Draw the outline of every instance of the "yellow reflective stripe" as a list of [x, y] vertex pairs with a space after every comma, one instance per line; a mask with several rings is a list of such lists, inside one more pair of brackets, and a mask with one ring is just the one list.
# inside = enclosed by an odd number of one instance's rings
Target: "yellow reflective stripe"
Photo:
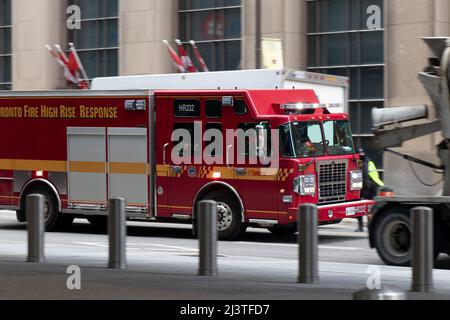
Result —
[[128, 174], [147, 175], [147, 164], [145, 163], [110, 163], [109, 169], [109, 173], [118, 174]]
[[76, 161], [72, 161], [70, 162], [69, 163], [69, 170], [70, 172], [91, 173], [105, 173], [106, 171], [105, 163], [103, 162], [86, 162]]
[[14, 165], [13, 160], [4, 160], [0, 159], [0, 169], [3, 170], [13, 170]]
[[13, 169], [10, 170], [28, 171], [41, 170], [49, 172], [66, 172], [67, 170], [65, 161], [55, 161], [35, 160], [13, 160]]
[[[96, 173], [102, 174], [106, 173], [119, 174], [129, 174], [148, 175], [150, 171], [150, 165], [147, 163], [137, 163], [115, 162], [108, 163], [102, 162], [74, 161], [67, 162], [63, 161], [29, 160], [0, 159], [0, 170], [34, 171], [39, 170], [50, 172], [65, 172]], [[236, 168], [205, 166], [199, 167], [195, 166], [196, 170], [195, 178], [200, 179], [213, 179], [215, 173], [220, 173], [220, 179], [229, 180], [268, 181], [285, 181], [294, 173], [294, 169], [258, 168], [244, 168], [246, 172], [242, 175], [238, 175], [235, 171]], [[175, 174], [170, 166], [161, 165], [157, 165], [157, 177], [167, 177], [180, 178], [186, 175], [188, 170], [189, 166], [182, 166], [182, 173]]]

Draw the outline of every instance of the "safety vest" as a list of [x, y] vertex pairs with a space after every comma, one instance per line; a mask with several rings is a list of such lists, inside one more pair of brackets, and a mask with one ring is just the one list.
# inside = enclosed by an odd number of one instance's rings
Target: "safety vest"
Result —
[[369, 161], [368, 164], [368, 174], [369, 176], [378, 186], [383, 187], [385, 186], [384, 182], [381, 180], [377, 169], [375, 164], [373, 161]]

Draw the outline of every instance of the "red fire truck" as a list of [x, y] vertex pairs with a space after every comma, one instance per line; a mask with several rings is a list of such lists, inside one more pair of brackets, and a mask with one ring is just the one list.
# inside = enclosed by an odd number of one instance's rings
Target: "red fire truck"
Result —
[[[275, 233], [295, 233], [296, 211], [299, 204], [307, 202], [319, 204], [319, 219], [322, 224], [335, 223], [345, 219], [368, 214], [374, 202], [359, 199], [362, 186], [361, 162], [355, 152], [347, 114], [331, 114], [318, 100], [313, 90], [242, 90], [128, 91], [98, 91], [0, 92], [0, 209], [16, 210], [18, 221], [26, 222], [25, 199], [28, 194], [39, 193], [46, 198], [46, 221], [47, 231], [68, 227], [76, 217], [84, 217], [97, 226], [106, 222], [108, 198], [121, 197], [127, 199], [127, 216], [131, 219], [167, 222], [195, 222], [196, 202], [205, 199], [212, 199], [218, 202], [218, 230], [221, 239], [235, 239], [249, 226], [264, 227]], [[213, 129], [224, 134], [229, 130], [255, 130], [259, 154], [263, 152], [277, 154], [279, 144], [278, 167], [257, 163], [234, 164], [234, 155], [251, 158], [250, 135], [243, 149], [238, 149], [237, 144], [228, 142], [215, 150], [215, 155], [225, 159], [221, 164], [211, 164], [196, 155], [214, 141], [194, 136], [199, 128], [201, 134]], [[194, 141], [179, 153], [172, 152], [182, 142], [173, 138], [174, 131], [180, 129], [191, 134]], [[279, 132], [279, 143], [261, 135], [262, 130]], [[178, 162], [191, 154], [195, 161]]]

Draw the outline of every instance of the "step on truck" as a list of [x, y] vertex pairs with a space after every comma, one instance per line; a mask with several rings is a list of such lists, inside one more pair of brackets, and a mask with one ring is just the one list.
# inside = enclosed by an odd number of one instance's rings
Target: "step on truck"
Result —
[[234, 240], [249, 226], [266, 228], [277, 234], [295, 233], [297, 209], [302, 202], [318, 204], [320, 224], [338, 223], [343, 219], [367, 215], [374, 202], [360, 199], [362, 184], [361, 162], [354, 148], [348, 114], [332, 113], [321, 103], [313, 90], [302, 89], [236, 90], [115, 90], [0, 92], [0, 209], [16, 210], [18, 221], [26, 222], [25, 201], [28, 194], [42, 194], [45, 198], [45, 214], [47, 231], [68, 228], [75, 218], [87, 218], [93, 225], [105, 225], [108, 209], [108, 198], [125, 197], [128, 219], [167, 222], [192, 222], [195, 234], [196, 203], [209, 198], [218, 202], [218, 231], [221, 239]]

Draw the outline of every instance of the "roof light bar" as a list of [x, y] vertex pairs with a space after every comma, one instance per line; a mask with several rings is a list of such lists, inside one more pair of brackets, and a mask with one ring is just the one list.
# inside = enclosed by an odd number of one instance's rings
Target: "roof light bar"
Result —
[[299, 103], [288, 103], [286, 104], [281, 104], [280, 107], [282, 110], [286, 110], [297, 111], [299, 110], [310, 109], [324, 108], [327, 106], [324, 104], [319, 104]]

